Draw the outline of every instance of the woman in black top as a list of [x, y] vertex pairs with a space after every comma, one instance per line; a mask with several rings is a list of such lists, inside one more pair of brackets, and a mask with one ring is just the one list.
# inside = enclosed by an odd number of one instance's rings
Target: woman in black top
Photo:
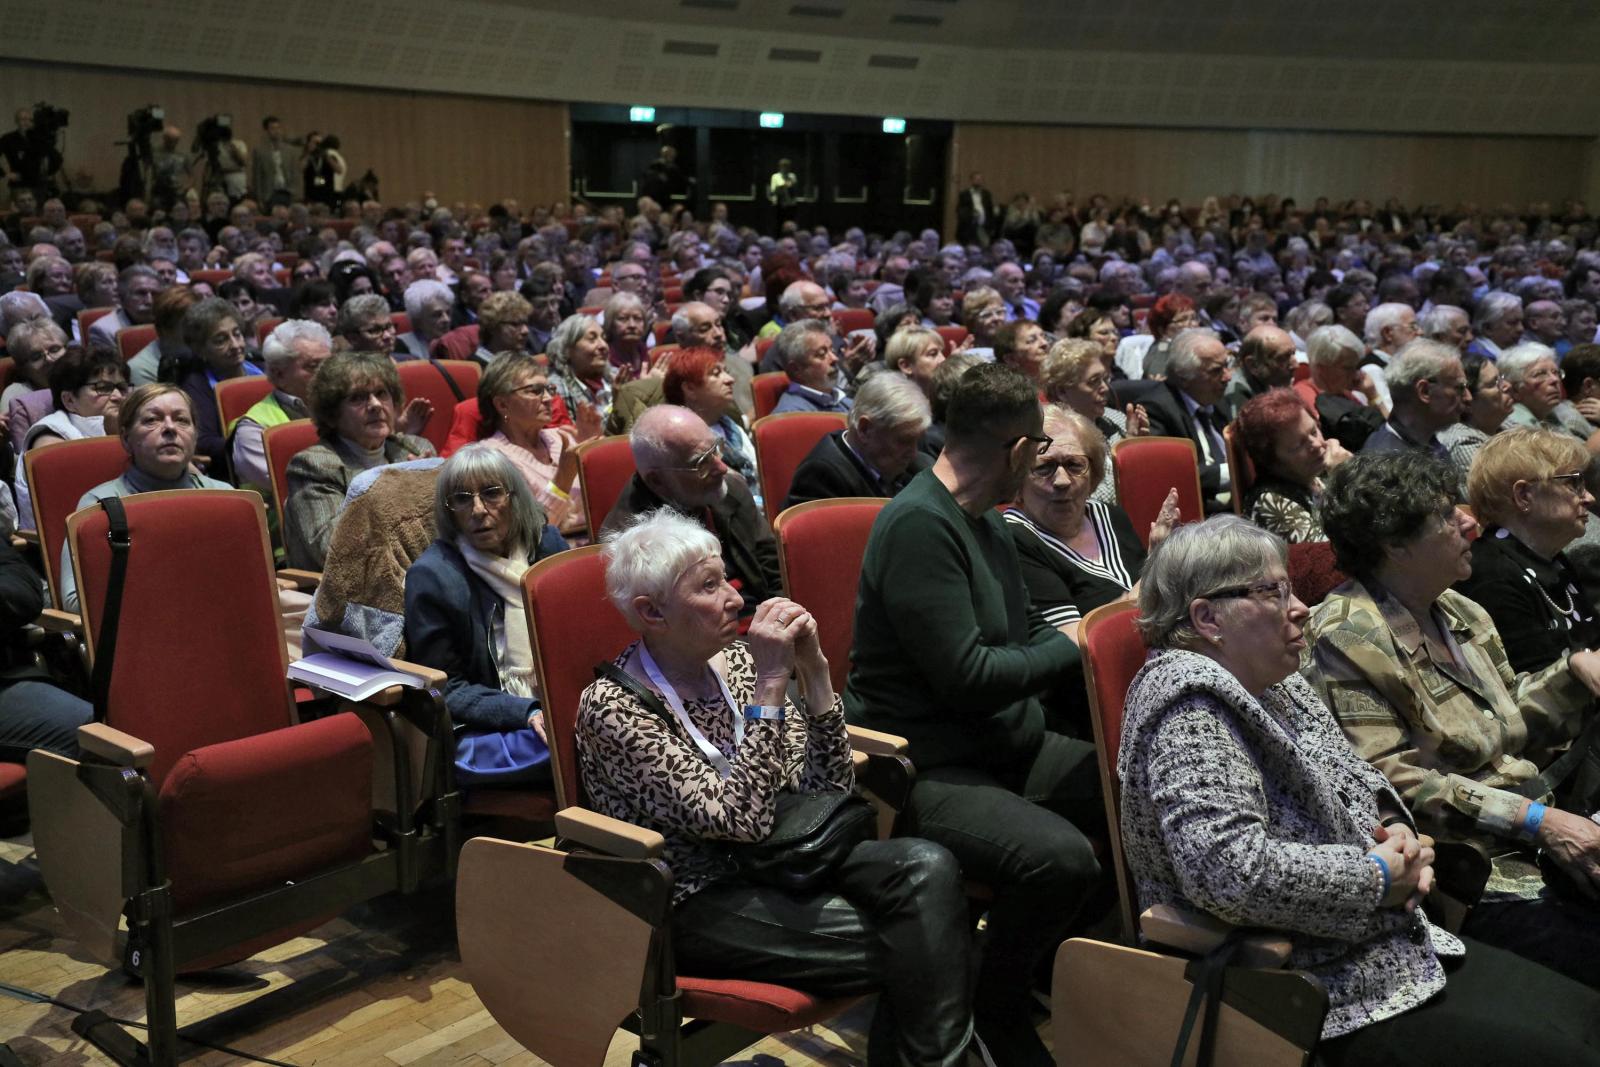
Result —
[[1472, 575], [1456, 585], [1457, 590], [1483, 607], [1495, 621], [1514, 672], [1539, 671], [1568, 652], [1600, 646], [1600, 618], [1594, 598], [1562, 550], [1583, 533], [1592, 501], [1582, 476], [1590, 460], [1585, 446], [1574, 438], [1550, 430], [1519, 428], [1503, 431], [1481, 447], [1468, 477], [1469, 498], [1484, 531], [1472, 548]]

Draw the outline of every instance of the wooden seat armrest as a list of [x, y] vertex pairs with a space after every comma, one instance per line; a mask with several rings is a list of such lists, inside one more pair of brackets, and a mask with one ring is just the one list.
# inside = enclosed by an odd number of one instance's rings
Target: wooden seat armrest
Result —
[[870, 755], [905, 755], [909, 746], [908, 740], [901, 736], [849, 725], [847, 731], [852, 749]]
[[77, 739], [80, 750], [85, 754], [116, 765], [138, 769], [146, 769], [153, 760], [154, 750], [151, 744], [102, 723], [90, 723], [79, 727]]
[[443, 688], [447, 680], [447, 674], [442, 670], [391, 657], [390, 661], [396, 669], [422, 678], [426, 685], [433, 688]]
[[52, 608], [44, 608], [36, 622], [45, 632], [56, 633], [81, 633], [83, 629], [81, 615]]
[[[1149, 941], [1196, 955], [1204, 955], [1217, 947], [1236, 927], [1215, 917], [1166, 905], [1155, 905], [1144, 910], [1139, 917], [1140, 932]], [[1265, 968], [1282, 968], [1288, 961], [1291, 950], [1290, 938], [1282, 934], [1259, 934], [1246, 937], [1235, 958], [1238, 965]]]
[[280, 585], [287, 583], [287, 588], [310, 591], [316, 588], [322, 580], [322, 574], [318, 572], [293, 568], [284, 568], [275, 572]]
[[40, 535], [36, 529], [30, 529], [26, 530], [16, 530], [13, 534], [13, 543], [21, 542], [22, 544], [37, 547], [40, 543]]
[[573, 806], [557, 812], [554, 818], [558, 836], [598, 851], [623, 858], [640, 859], [657, 859], [664, 850], [664, 839], [659, 832], [643, 828], [584, 808]]

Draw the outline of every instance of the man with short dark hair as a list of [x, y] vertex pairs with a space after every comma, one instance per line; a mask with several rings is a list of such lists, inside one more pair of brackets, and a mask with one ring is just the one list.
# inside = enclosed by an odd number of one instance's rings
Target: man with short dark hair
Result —
[[998, 364], [978, 364], [962, 375], [946, 412], [946, 444], [940, 456], [886, 505], [873, 527], [863, 558], [845, 709], [850, 723], [905, 736], [918, 772], [903, 813], [909, 832], [946, 846], [960, 861], [964, 875], [994, 891], [974, 1006], [976, 1030], [995, 1063], [1045, 1066], [1052, 1062], [1029, 1018], [1029, 985], [1040, 961], [1059, 944], [1101, 885], [1101, 871], [1086, 833], [1102, 833], [1104, 823], [1094, 746], [1047, 730], [1039, 697], [1080, 661], [1076, 646], [1032, 608], [1019, 568], [1017, 550], [995, 506], [1014, 499], [1048, 443], [1034, 384]]
[[264, 138], [252, 154], [251, 159], [253, 179], [251, 185], [254, 195], [264, 209], [280, 204], [287, 205], [293, 198], [293, 179], [297, 170], [297, 159], [290, 156], [289, 147], [300, 142], [287, 140], [284, 136], [283, 124], [277, 116], [270, 115], [262, 120]]

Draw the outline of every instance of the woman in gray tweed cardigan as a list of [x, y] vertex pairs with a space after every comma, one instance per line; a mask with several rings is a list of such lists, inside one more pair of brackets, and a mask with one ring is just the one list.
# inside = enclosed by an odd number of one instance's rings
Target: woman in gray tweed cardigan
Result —
[[1287, 585], [1285, 547], [1278, 538], [1232, 515], [1177, 529], [1151, 554], [1142, 576], [1139, 626], [1153, 653], [1128, 690], [1119, 761], [1124, 845], [1142, 908], [1161, 903], [1212, 915], [1239, 926], [1271, 927], [1291, 935], [1291, 967], [1309, 972], [1328, 991], [1329, 1007], [1317, 1060], [1328, 1065], [1404, 1062], [1411, 1066], [1515, 1062], [1600, 1063], [1600, 999], [1587, 988], [1510, 954], [1458, 938], [1431, 925], [1417, 906], [1432, 886], [1432, 852], [1385, 778], [1357, 756], [1311, 686], [1295, 674], [1304, 645], [1301, 629], [1308, 613]]

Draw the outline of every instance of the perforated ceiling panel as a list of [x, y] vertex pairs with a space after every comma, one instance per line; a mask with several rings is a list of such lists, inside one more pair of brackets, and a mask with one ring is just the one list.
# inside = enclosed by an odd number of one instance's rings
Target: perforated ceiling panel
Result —
[[1338, 6], [1204, 0], [894, 0], [846, 3], [841, 0], [586, 0], [579, 16], [569, 0], [340, 0], [289, 0], [243, 7], [193, 0], [64, 0], [50, 4], [0, 0], [0, 56], [183, 72], [557, 100], [1084, 124], [1594, 135], [1600, 132], [1600, 5], [1578, 0], [1414, 0], [1344, 0]]

